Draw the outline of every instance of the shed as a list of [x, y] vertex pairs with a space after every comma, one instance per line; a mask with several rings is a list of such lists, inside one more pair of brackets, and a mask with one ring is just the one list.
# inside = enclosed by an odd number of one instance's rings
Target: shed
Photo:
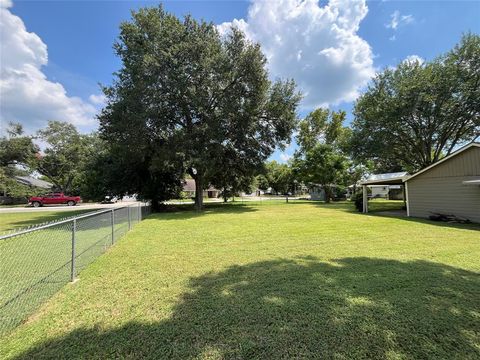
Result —
[[310, 199], [312, 200], [319, 201], [317, 200], [324, 201], [326, 200], [326, 194], [324, 189], [321, 185], [313, 184], [312, 184], [309, 189]]
[[474, 142], [459, 149], [448, 156], [416, 173], [405, 181], [407, 197], [407, 216], [427, 218], [434, 213], [438, 213], [466, 218], [473, 222], [480, 222], [480, 143]]

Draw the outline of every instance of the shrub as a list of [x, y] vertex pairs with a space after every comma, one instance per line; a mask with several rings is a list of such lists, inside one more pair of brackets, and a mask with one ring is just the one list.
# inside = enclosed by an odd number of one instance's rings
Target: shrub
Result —
[[362, 212], [363, 210], [363, 192], [356, 192], [352, 197], [352, 201], [354, 201], [355, 209], [356, 207], [357, 211]]

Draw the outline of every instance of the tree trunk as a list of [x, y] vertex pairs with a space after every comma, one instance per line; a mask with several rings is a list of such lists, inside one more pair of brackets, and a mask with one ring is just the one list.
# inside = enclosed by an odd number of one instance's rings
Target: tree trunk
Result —
[[331, 191], [330, 186], [324, 186], [325, 196], [325, 201], [326, 203], [330, 203], [331, 193]]
[[195, 209], [198, 211], [202, 211], [203, 207], [203, 178], [201, 174], [197, 174], [194, 178], [195, 182]]
[[152, 212], [158, 212], [160, 208], [160, 206], [157, 195], [155, 193], [152, 197], [151, 202], [151, 206]]

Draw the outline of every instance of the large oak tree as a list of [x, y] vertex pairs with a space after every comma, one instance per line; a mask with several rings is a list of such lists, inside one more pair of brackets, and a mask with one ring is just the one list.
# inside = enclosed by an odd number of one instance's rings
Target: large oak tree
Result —
[[196, 182], [196, 194], [195, 203], [198, 210], [202, 208], [202, 191], [211, 181], [208, 176], [217, 172], [215, 167], [219, 162], [212, 159], [234, 153], [234, 157], [246, 168], [240, 169], [243, 176], [247, 169], [253, 169], [267, 159], [278, 146], [286, 145], [296, 124], [295, 111], [300, 98], [292, 81], [270, 83], [266, 66], [266, 59], [258, 45], [247, 40], [242, 32], [234, 28], [222, 37], [213, 24], [195, 20], [189, 15], [182, 20], [164, 11], [162, 7], [142, 9], [132, 13], [132, 21], [121, 24], [120, 37], [113, 47], [123, 63], [113, 85], [105, 89], [108, 104], [100, 116], [101, 130], [104, 138], [117, 147], [126, 147], [140, 159], [147, 173], [154, 163], [169, 165], [176, 169], [182, 167]]
[[417, 61], [404, 61], [394, 69], [388, 69], [377, 75], [365, 93], [357, 100], [354, 111], [355, 117], [353, 125], [354, 132], [352, 151], [353, 156], [362, 160], [373, 160], [379, 171], [392, 171], [404, 168], [410, 171], [416, 171], [429, 165], [449, 154], [459, 146], [478, 137], [480, 132], [480, 36], [467, 33], [453, 50], [429, 62], [422, 64]]

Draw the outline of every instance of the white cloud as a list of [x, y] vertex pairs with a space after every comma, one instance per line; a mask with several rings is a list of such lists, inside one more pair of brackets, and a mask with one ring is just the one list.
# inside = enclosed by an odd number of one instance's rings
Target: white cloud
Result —
[[80, 98], [68, 96], [66, 91], [62, 84], [50, 81], [42, 71], [42, 67], [48, 63], [48, 57], [47, 46], [37, 34], [27, 31], [23, 22], [19, 17], [12, 14], [8, 8], [12, 5], [10, 1], [3, 0], [0, 4], [0, 31], [2, 35], [0, 49], [1, 56], [0, 73], [0, 121], [3, 125], [10, 121], [20, 122], [28, 132], [34, 131], [39, 128], [45, 126], [48, 120], [60, 120], [69, 122], [79, 126], [92, 127], [95, 123], [94, 116], [97, 108], [90, 103], [84, 101]]
[[415, 18], [411, 15], [401, 15], [400, 11], [399, 10], [395, 10], [391, 15], [391, 19], [389, 23], [385, 25], [388, 28], [392, 28], [390, 29], [396, 30], [399, 26], [408, 24], [413, 22]]
[[96, 105], [102, 106], [105, 104], [106, 100], [106, 98], [104, 94], [93, 94], [89, 96], [89, 101], [92, 103]]
[[425, 61], [426, 60], [417, 55], [409, 55], [402, 61], [405, 62], [412, 63], [416, 62], [420, 64], [420, 65], [424, 63]]
[[286, 153], [282, 152], [279, 157], [280, 157], [280, 158], [283, 162], [287, 162], [288, 160], [292, 158], [292, 155], [290, 155]]
[[0, 0], [0, 8], [8, 8], [12, 6], [12, 1], [10, 0]]
[[238, 19], [217, 26], [223, 34], [233, 25], [243, 30], [249, 38], [260, 43], [269, 63], [269, 67], [272, 77], [294, 78], [305, 96], [304, 107], [324, 106], [353, 100], [358, 96], [358, 92], [374, 74], [372, 50], [368, 43], [357, 34], [361, 22], [365, 17], [368, 11], [365, 1], [345, 0], [330, 0], [326, 6], [320, 6], [316, 0], [290, 0], [268, 1], [254, 0], [250, 6], [247, 19]]

